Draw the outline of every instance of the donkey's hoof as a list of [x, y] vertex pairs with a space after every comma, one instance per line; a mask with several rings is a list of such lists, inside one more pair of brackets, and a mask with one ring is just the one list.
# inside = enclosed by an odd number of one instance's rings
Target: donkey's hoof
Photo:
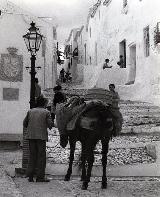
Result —
[[102, 183], [101, 188], [103, 189], [107, 189], [107, 183]]
[[87, 182], [83, 182], [82, 189], [83, 190], [87, 190], [88, 186], [88, 183]]
[[70, 181], [70, 177], [66, 176], [65, 175], [64, 181]]

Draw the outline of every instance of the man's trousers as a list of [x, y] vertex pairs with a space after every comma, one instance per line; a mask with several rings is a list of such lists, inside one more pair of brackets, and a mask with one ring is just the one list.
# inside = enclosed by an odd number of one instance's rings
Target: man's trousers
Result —
[[35, 139], [29, 139], [29, 148], [30, 152], [29, 161], [27, 172], [27, 176], [32, 178], [36, 171], [36, 174], [37, 180], [40, 179], [44, 179], [45, 175], [46, 161], [46, 142], [45, 140]]

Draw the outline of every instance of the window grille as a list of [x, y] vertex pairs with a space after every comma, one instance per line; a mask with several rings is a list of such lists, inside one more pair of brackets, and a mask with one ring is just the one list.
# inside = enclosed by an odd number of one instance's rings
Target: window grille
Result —
[[127, 6], [128, 2], [128, 0], [123, 0], [123, 8], [125, 8]]
[[157, 22], [157, 26], [155, 27], [154, 34], [154, 44], [156, 45], [160, 43], [160, 22]]
[[143, 34], [144, 32], [144, 53], [145, 57], [148, 57], [150, 52], [150, 46], [149, 33], [149, 26], [145, 27], [147, 28], [144, 28]]

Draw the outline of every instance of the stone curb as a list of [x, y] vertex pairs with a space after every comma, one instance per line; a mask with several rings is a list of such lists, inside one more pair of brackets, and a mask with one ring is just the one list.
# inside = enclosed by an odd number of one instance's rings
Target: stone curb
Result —
[[16, 185], [10, 176], [7, 175], [6, 171], [2, 168], [0, 168], [0, 197], [10, 196], [11, 197], [23, 197], [23, 195], [16, 186]]
[[156, 149], [155, 145], [151, 144], [148, 144], [145, 146], [147, 154], [151, 156], [153, 159], [157, 159], [156, 150]]

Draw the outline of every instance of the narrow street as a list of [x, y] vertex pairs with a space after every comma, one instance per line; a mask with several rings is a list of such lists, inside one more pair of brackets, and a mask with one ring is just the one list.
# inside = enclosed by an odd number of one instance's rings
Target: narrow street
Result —
[[[52, 0], [0, 0], [0, 106], [0, 197], [160, 197], [160, 65], [160, 13], [158, 9], [160, 5], [160, 0], [145, 0]], [[75, 151], [73, 164], [73, 168], [68, 169], [68, 164], [73, 158], [72, 151]], [[75, 95], [79, 96], [75, 103], [70, 98]], [[83, 183], [80, 179], [82, 165], [83, 169]], [[105, 185], [106, 175], [107, 173], [107, 189], [102, 189]], [[24, 173], [28, 169], [29, 180]], [[63, 179], [69, 180], [71, 170], [72, 174], [70, 182]], [[91, 171], [93, 156], [94, 152], [94, 163]], [[102, 164], [107, 168], [102, 170]], [[107, 149], [107, 158], [104, 156]]]

